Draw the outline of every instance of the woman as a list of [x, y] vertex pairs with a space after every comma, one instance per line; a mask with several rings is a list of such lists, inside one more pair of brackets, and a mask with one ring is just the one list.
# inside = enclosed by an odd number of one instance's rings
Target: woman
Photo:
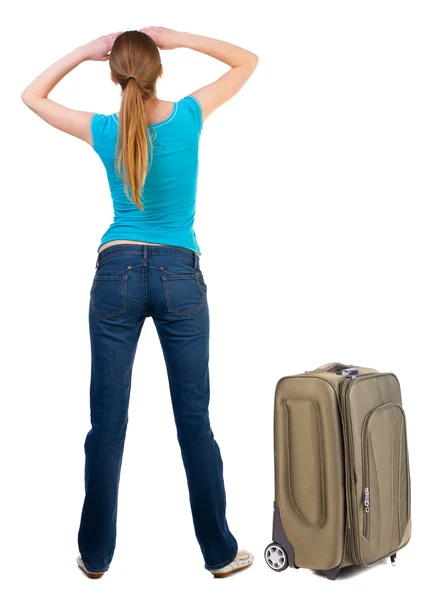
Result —
[[[132, 369], [139, 336], [146, 317], [152, 317], [158, 332], [166, 364], [176, 427], [188, 484], [195, 531], [207, 569], [216, 577], [223, 577], [252, 565], [253, 555], [240, 550], [226, 522], [226, 504], [221, 455], [209, 423], [209, 319], [206, 284], [200, 266], [200, 250], [193, 227], [195, 211], [199, 140], [203, 122], [216, 109], [236, 94], [252, 74], [257, 64], [257, 55], [229, 43], [205, 37], [158, 27], [148, 27], [138, 31], [129, 31], [104, 36], [77, 48], [55, 63], [35, 79], [22, 94], [23, 102], [49, 124], [90, 144], [100, 157], [106, 169], [114, 208], [114, 220], [101, 239], [90, 296], [89, 315], [92, 360], [90, 394], [91, 428], [85, 439], [85, 496], [78, 536], [80, 555], [76, 561], [89, 578], [100, 578], [109, 568], [115, 549], [119, 481], [127, 423]], [[84, 60], [108, 60], [113, 81], [121, 87], [120, 112], [109, 115], [73, 110], [48, 99], [48, 94], [64, 76]], [[180, 48], [190, 48], [218, 59], [232, 67], [221, 78], [176, 102], [161, 101], [156, 94], [156, 83], [162, 72], [160, 50]]]

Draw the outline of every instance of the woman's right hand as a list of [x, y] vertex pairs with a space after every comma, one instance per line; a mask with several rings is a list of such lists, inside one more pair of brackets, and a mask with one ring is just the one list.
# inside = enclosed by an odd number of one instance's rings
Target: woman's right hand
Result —
[[115, 40], [122, 32], [118, 32], [98, 37], [80, 47], [84, 53], [86, 60], [99, 61], [104, 61], [109, 59], [110, 53]]
[[182, 32], [163, 27], [149, 26], [151, 27], [143, 27], [140, 31], [146, 34], [152, 38], [161, 50], [167, 50], [179, 48], [181, 46]]

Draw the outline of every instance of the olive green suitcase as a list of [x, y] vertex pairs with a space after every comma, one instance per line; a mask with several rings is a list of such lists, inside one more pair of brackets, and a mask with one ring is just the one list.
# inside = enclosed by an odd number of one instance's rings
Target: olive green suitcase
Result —
[[355, 564], [369, 566], [388, 556], [395, 565], [396, 553], [408, 543], [411, 533], [410, 500], [410, 477], [405, 413], [403, 409], [399, 382], [394, 374], [338, 363], [329, 363], [313, 371], [281, 378], [276, 385], [274, 415], [274, 447], [275, 493], [272, 543], [265, 549], [265, 560], [274, 571], [282, 571], [288, 567], [305, 568], [323, 572], [328, 579], [335, 579], [343, 567]]

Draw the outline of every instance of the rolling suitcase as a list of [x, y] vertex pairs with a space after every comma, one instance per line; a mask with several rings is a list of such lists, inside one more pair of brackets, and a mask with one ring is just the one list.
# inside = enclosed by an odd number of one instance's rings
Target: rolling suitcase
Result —
[[309, 569], [323, 572], [328, 579], [336, 579], [342, 568], [353, 564], [367, 566], [388, 557], [395, 564], [396, 553], [408, 543], [411, 533], [410, 498], [410, 477], [405, 413], [403, 409], [399, 382], [394, 374], [338, 363], [330, 363], [310, 372], [281, 378], [276, 385], [274, 413], [274, 452], [275, 492], [272, 541], [265, 550], [265, 560], [274, 571], [283, 571], [288, 567]]

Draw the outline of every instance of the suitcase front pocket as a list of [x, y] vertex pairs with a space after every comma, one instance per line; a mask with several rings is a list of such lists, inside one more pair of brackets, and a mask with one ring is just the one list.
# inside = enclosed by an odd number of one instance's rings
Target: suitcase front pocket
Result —
[[363, 526], [362, 533], [368, 542], [371, 550], [378, 558], [385, 556], [399, 547], [410, 516], [410, 496], [409, 473], [405, 414], [401, 405], [394, 403], [388, 403], [379, 406], [369, 412], [364, 421], [362, 431], [362, 471], [363, 485], [362, 492]]

